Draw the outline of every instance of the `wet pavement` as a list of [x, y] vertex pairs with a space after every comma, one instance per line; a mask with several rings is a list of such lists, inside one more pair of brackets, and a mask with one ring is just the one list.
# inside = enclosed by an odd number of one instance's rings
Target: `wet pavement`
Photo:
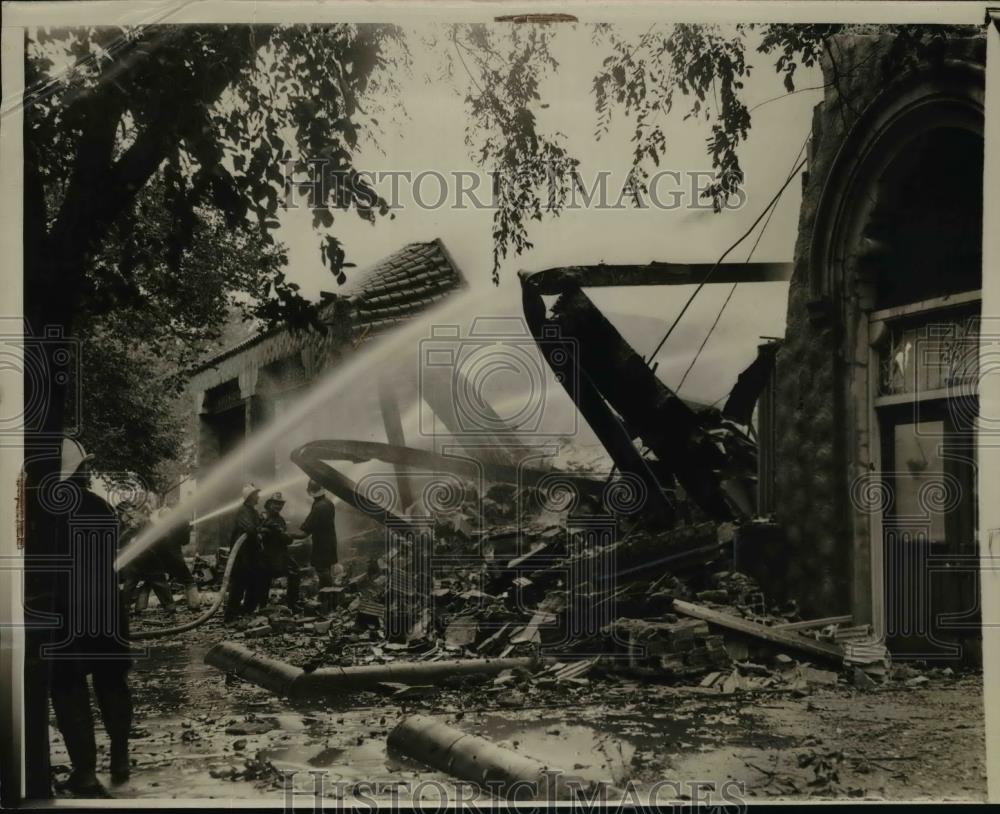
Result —
[[[408, 712], [440, 716], [449, 723], [579, 776], [648, 791], [658, 783], [672, 782], [664, 799], [689, 797], [695, 781], [746, 798], [986, 799], [982, 680], [974, 675], [933, 682], [918, 688], [887, 687], [865, 694], [845, 684], [816, 690], [803, 697], [783, 691], [728, 695], [695, 687], [652, 685], [613, 679], [580, 680], [555, 690], [484, 688], [440, 691], [426, 699], [395, 703], [371, 692], [325, 702], [293, 703], [203, 664], [204, 653], [228, 633], [215, 621], [177, 639], [152, 642], [131, 673], [135, 707], [132, 780], [110, 788], [116, 797], [182, 799], [273, 799], [282, 797], [288, 776], [298, 790], [313, 792], [321, 775], [324, 797], [355, 795], [366, 782], [381, 782], [378, 797], [396, 794], [400, 786], [453, 785], [454, 779], [386, 750], [387, 733]], [[53, 763], [64, 772], [67, 761], [59, 734], [52, 727]], [[107, 740], [99, 729], [101, 779], [107, 784]]]

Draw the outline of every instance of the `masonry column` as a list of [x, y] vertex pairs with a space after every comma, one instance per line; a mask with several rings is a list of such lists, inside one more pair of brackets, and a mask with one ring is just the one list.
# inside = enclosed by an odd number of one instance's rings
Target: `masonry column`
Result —
[[[196, 457], [196, 469], [197, 477], [202, 477], [213, 467], [220, 457], [221, 447], [217, 429], [207, 409], [205, 391], [194, 392], [195, 412], [197, 419], [198, 431]], [[193, 540], [196, 552], [203, 554], [216, 550], [218, 546], [218, 526], [214, 524], [195, 524], [193, 531]]]
[[[987, 31], [984, 127], [985, 156], [982, 297], [982, 321], [980, 334], [978, 452], [978, 493], [984, 498], [979, 501], [980, 594], [982, 603], [983, 687], [995, 686], [1000, 679], [1000, 546], [1000, 503], [983, 490], [984, 484], [988, 490], [1000, 479], [1000, 370], [996, 362], [1000, 345], [1000, 207], [1000, 187], [1000, 31], [998, 17], [992, 15]], [[1000, 745], [1000, 717], [986, 714], [986, 766], [996, 766]], [[1000, 776], [991, 771], [988, 775], [988, 799], [995, 802], [1000, 795]]]

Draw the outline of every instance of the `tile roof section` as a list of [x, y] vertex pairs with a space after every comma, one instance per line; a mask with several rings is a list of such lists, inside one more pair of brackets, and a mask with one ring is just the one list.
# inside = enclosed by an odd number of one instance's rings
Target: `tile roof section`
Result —
[[[350, 302], [353, 333], [369, 335], [388, 329], [441, 300], [454, 290], [465, 286], [465, 280], [439, 238], [428, 242], [411, 243], [367, 268], [349, 277], [349, 282], [334, 293]], [[195, 371], [205, 370], [256, 345], [265, 338], [288, 331], [281, 326], [267, 331], [259, 332], [206, 360]], [[337, 304], [333, 302], [320, 311], [321, 318], [326, 320], [332, 317]]]

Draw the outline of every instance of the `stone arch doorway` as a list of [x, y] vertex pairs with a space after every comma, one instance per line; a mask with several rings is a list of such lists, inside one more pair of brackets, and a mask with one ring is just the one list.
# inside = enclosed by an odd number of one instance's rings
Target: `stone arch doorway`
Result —
[[856, 621], [870, 621], [898, 655], [956, 657], [955, 641], [978, 639], [976, 556], [975, 370], [969, 368], [977, 353], [982, 234], [983, 78], [981, 64], [957, 61], [907, 76], [878, 95], [845, 136], [827, 178], [817, 212], [810, 253], [810, 308], [815, 322], [827, 324], [835, 348], [834, 381], [840, 462], [847, 475], [847, 532], [851, 539], [851, 609]]

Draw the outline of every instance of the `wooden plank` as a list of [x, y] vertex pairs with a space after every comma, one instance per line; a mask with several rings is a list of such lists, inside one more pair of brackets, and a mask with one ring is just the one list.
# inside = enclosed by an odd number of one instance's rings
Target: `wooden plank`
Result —
[[840, 647], [806, 638], [795, 632], [787, 632], [775, 627], [769, 627], [744, 619], [675, 598], [673, 608], [678, 613], [700, 619], [727, 629], [763, 640], [780, 647], [804, 653], [816, 658], [839, 663], [843, 661], [843, 653]]
[[850, 623], [854, 618], [850, 615], [842, 615], [810, 620], [779, 624], [774, 627], [785, 631], [794, 630], [800, 630], [820, 628], [833, 624], [841, 625]]
[[960, 306], [981, 301], [982, 297], [982, 290], [974, 290], [944, 296], [922, 301], [875, 311], [870, 314], [870, 320], [888, 320], [905, 316], [911, 316], [933, 310], [937, 311], [943, 308]]
[[545, 295], [564, 293], [568, 282], [587, 288], [600, 287], [677, 285], [764, 282], [790, 280], [793, 264], [786, 262], [765, 262], [693, 263], [653, 262], [646, 265], [600, 265], [557, 267], [535, 272], [521, 271], [518, 276], [531, 279], [531, 285], [537, 293]]

